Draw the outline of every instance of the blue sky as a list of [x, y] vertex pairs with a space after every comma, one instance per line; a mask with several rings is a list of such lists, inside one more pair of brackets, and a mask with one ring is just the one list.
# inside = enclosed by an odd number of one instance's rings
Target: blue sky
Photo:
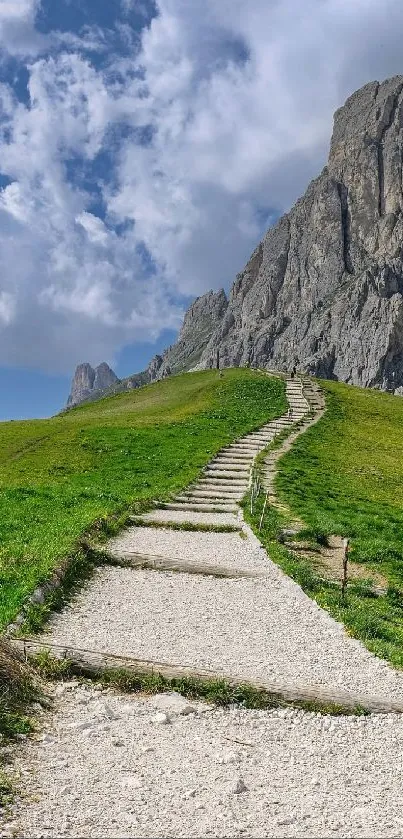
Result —
[[325, 162], [334, 109], [355, 89], [367, 81], [402, 72], [401, 44], [403, 9], [400, 0], [307, 0], [304, 4], [291, 0], [161, 0], [0, 0], [0, 419], [50, 415], [59, 409], [67, 396], [69, 381], [77, 363], [109, 361], [120, 377], [144, 368], [149, 358], [173, 340], [188, 302], [209, 289], [228, 288], [269, 224], [293, 203]]

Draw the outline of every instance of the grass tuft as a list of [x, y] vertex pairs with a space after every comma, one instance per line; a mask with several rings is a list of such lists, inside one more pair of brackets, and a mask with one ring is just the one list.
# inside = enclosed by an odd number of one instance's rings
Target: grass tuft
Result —
[[24, 709], [26, 704], [41, 698], [41, 687], [38, 679], [32, 668], [22, 661], [16, 652], [6, 640], [0, 637], [0, 733], [4, 739], [10, 739], [19, 734], [25, 734], [32, 730], [32, 725], [29, 719], [25, 716]]
[[[175, 691], [189, 699], [198, 699], [222, 707], [233, 705], [244, 708], [265, 710], [281, 707], [296, 707], [312, 712], [333, 715], [343, 715], [347, 714], [360, 715], [367, 713], [363, 708], [349, 709], [335, 703], [312, 701], [285, 700], [262, 689], [256, 688], [248, 684], [235, 685], [224, 679], [214, 679], [208, 680], [191, 677], [167, 678], [157, 673], [135, 673], [123, 668], [112, 668], [96, 674], [91, 673], [91, 681], [127, 693], [141, 693], [150, 695], [162, 692]], [[52, 658], [48, 652], [42, 652], [32, 657], [32, 662], [38, 669], [42, 676], [54, 680], [70, 679], [76, 675], [75, 667], [67, 660], [60, 661]], [[81, 676], [79, 681], [86, 682], [89, 678]]]

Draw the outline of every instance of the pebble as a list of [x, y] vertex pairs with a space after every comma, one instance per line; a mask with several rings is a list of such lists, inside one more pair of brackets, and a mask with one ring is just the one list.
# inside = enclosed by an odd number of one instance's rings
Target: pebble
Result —
[[247, 789], [247, 788], [244, 781], [242, 777], [237, 777], [231, 784], [229, 788], [229, 792], [233, 794], [240, 794], [248, 790]]
[[159, 724], [160, 725], [164, 725], [168, 724], [172, 721], [171, 720], [168, 714], [164, 712], [158, 712], [153, 718], [155, 723]]

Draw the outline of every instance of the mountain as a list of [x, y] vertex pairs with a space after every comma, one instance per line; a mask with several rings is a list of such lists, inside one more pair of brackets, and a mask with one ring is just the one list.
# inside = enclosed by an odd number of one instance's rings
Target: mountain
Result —
[[211, 338], [222, 322], [228, 306], [228, 301], [224, 291], [220, 290], [219, 292], [210, 291], [193, 302], [187, 311], [176, 343], [167, 349], [162, 356], [158, 355], [153, 358], [148, 368], [151, 380], [160, 379], [167, 375], [183, 372], [190, 369], [198, 364]]
[[[116, 381], [109, 389], [127, 389], [183, 370], [248, 365], [284, 370], [297, 369], [323, 378], [336, 379], [361, 386], [376, 387], [403, 395], [403, 75], [381, 82], [373, 82], [354, 93], [336, 113], [328, 161], [322, 172], [308, 187], [304, 196], [267, 232], [234, 282], [228, 299], [223, 291], [211, 291], [194, 301], [187, 312], [177, 342], [151, 361], [146, 371], [122, 382]], [[90, 365], [80, 365], [77, 369], [69, 404], [106, 393], [104, 389], [94, 390]]]
[[79, 364], [76, 369], [72, 382], [71, 391], [67, 403], [67, 407], [72, 407], [95, 396], [99, 396], [120, 381], [109, 365], [104, 362], [94, 369], [90, 364], [86, 363]]
[[172, 374], [182, 372], [197, 364], [212, 335], [224, 316], [228, 303], [225, 293], [222, 291], [215, 293], [211, 291], [194, 301], [185, 315], [184, 322], [176, 343], [161, 355], [156, 355], [151, 361], [146, 370], [124, 379], [120, 380], [107, 364], [103, 363], [94, 369], [87, 362], [77, 366], [72, 382], [71, 390], [66, 407], [71, 408], [83, 402], [93, 401], [102, 397], [138, 387]]
[[225, 315], [202, 354], [200, 367], [213, 367], [219, 350], [221, 366], [255, 365], [290, 370], [295, 366], [302, 371], [359, 385], [399, 391], [403, 386], [403, 196], [402, 192], [403, 122], [403, 75], [381, 83], [373, 82], [354, 93], [336, 113], [328, 163], [318, 178], [310, 184], [304, 196], [268, 231], [233, 285]]
[[104, 362], [94, 369], [88, 363], [78, 364], [72, 380], [71, 391], [66, 404], [66, 409], [74, 407], [84, 402], [90, 402], [114, 394], [139, 387], [150, 382], [150, 376], [147, 371], [141, 372], [124, 379], [119, 379], [109, 365]]

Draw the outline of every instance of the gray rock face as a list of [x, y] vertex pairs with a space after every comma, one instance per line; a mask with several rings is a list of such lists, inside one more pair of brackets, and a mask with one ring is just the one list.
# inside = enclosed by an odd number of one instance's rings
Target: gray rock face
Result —
[[93, 390], [100, 391], [105, 390], [111, 387], [120, 380], [106, 362], [102, 362], [95, 370], [95, 375], [93, 387]]
[[227, 307], [222, 306], [218, 325], [201, 356], [199, 367], [215, 367], [218, 349], [221, 366], [254, 365], [289, 370], [295, 366], [302, 371], [359, 385], [393, 390], [403, 386], [403, 192], [403, 75], [381, 83], [373, 82], [352, 95], [336, 113], [328, 163], [319, 177], [310, 184], [303, 198], [269, 230], [234, 283]]
[[191, 369], [199, 363], [203, 352], [215, 331], [223, 320], [228, 304], [224, 290], [218, 292], [210, 291], [194, 301], [186, 313], [183, 324], [176, 343], [167, 349], [164, 354], [155, 356], [150, 363], [148, 370], [151, 381], [176, 373]]
[[111, 388], [120, 381], [109, 365], [104, 362], [94, 369], [89, 363], [83, 363], [77, 366], [73, 379], [71, 390], [67, 403], [67, 407], [72, 407], [84, 401], [88, 401], [92, 398], [101, 396], [103, 392], [107, 392]]

